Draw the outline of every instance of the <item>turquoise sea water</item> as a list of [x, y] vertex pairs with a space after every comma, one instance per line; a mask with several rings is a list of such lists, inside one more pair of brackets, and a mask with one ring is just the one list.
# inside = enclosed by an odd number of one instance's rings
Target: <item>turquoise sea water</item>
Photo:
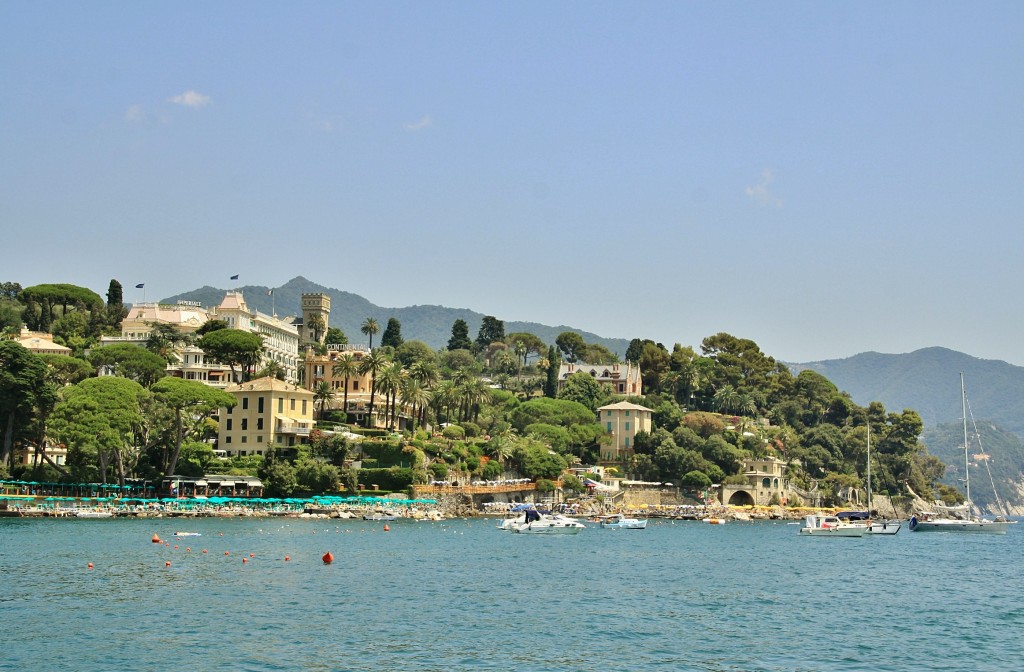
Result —
[[[809, 539], [784, 522], [741, 523], [655, 522], [644, 531], [588, 529], [576, 536], [536, 537], [498, 531], [493, 520], [456, 520], [437, 523], [393, 521], [386, 533], [382, 523], [294, 519], [0, 520], [0, 601], [4, 627], [0, 669], [25, 670], [775, 670], [1017, 670], [1024, 666], [1024, 574], [1021, 570], [1024, 525], [1016, 525], [1004, 536], [911, 533], [905, 528], [893, 538]], [[174, 539], [178, 529], [202, 533], [201, 537]], [[329, 549], [337, 559], [325, 566], [320, 557]], [[153, 544], [154, 533], [172, 545]]]

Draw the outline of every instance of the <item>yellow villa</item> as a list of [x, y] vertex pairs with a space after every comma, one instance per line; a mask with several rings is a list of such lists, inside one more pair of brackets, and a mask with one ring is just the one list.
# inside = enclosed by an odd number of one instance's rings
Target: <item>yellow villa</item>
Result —
[[220, 409], [218, 441], [218, 448], [224, 451], [227, 456], [265, 455], [271, 448], [285, 448], [308, 442], [310, 434], [315, 424], [313, 417], [314, 407], [312, 392], [296, 385], [268, 377], [226, 387], [225, 391], [235, 396], [238, 402], [234, 408]]

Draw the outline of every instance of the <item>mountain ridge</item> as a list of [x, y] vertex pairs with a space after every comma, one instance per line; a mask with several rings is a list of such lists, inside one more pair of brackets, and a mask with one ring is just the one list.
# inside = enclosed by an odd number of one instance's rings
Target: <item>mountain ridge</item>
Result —
[[[213, 287], [208, 285], [165, 298], [160, 303], [174, 303], [179, 300], [199, 301], [205, 306], [217, 306], [227, 291], [241, 291], [250, 308], [268, 314], [283, 316], [301, 315], [301, 294], [306, 293], [327, 293], [332, 303], [329, 326], [341, 329], [352, 343], [359, 343], [363, 338], [359, 328], [367, 317], [376, 318], [382, 333], [388, 320], [393, 317], [400, 321], [402, 338], [406, 340], [421, 340], [434, 349], [446, 348], [454, 321], [461, 319], [466, 321], [471, 339], [475, 337], [486, 314], [465, 308], [453, 308], [435, 304], [416, 305], [398, 308], [378, 306], [361, 296], [343, 290], [327, 287], [311, 281], [300, 275], [277, 287], [272, 288], [260, 285], [247, 285], [228, 290]], [[593, 333], [564, 325], [545, 325], [534, 322], [503, 320], [506, 334], [520, 332], [533, 333], [546, 343], [553, 345], [557, 336], [562, 332], [571, 331], [579, 334], [587, 343], [599, 343], [622, 357], [628, 348], [629, 339], [604, 337]]]

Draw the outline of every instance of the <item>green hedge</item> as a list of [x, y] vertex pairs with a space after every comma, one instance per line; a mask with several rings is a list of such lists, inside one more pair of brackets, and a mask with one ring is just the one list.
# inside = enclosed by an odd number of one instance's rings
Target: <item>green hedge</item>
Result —
[[405, 491], [413, 484], [413, 470], [409, 468], [390, 467], [392, 468], [362, 469], [358, 470], [358, 482], [368, 488], [372, 485], [377, 485], [380, 489], [394, 492]]

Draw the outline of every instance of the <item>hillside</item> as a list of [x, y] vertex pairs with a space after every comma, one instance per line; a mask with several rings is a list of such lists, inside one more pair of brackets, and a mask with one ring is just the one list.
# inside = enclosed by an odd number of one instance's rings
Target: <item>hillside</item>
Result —
[[[466, 309], [451, 308], [437, 305], [426, 305], [397, 308], [389, 308], [377, 306], [361, 296], [317, 284], [299, 276], [274, 289], [273, 297], [267, 294], [270, 288], [265, 286], [249, 285], [238, 288], [243, 294], [249, 307], [264, 313], [287, 316], [300, 314], [301, 294], [314, 292], [329, 294], [332, 302], [330, 326], [341, 329], [353, 343], [365, 341], [359, 329], [368, 316], [376, 319], [383, 333], [389, 318], [397, 318], [401, 324], [401, 335], [406, 340], [422, 340], [435, 350], [445, 347], [450, 337], [453, 323], [458, 319], [466, 320], [471, 338], [475, 338], [485, 314]], [[629, 339], [607, 338], [566, 326], [551, 326], [528, 322], [505, 321], [505, 333], [526, 332], [533, 333], [548, 344], [553, 344], [560, 333], [570, 331], [580, 334], [586, 342], [601, 344], [622, 357], [628, 348]], [[160, 303], [173, 303], [178, 300], [200, 301], [205, 306], [217, 306], [223, 298], [226, 290], [207, 286], [162, 299]], [[503, 319], [501, 315], [494, 316]]]
[[940, 347], [931, 347], [904, 354], [861, 353], [850, 358], [789, 365], [794, 372], [804, 369], [811, 369], [825, 376], [850, 395], [855, 403], [865, 405], [872, 401], [881, 401], [890, 412], [909, 408], [918, 411], [927, 427], [948, 423], [960, 423], [962, 417], [959, 373], [964, 372], [967, 397], [976, 418], [988, 420], [1024, 438], [1024, 368], [996, 360], [985, 360]]

